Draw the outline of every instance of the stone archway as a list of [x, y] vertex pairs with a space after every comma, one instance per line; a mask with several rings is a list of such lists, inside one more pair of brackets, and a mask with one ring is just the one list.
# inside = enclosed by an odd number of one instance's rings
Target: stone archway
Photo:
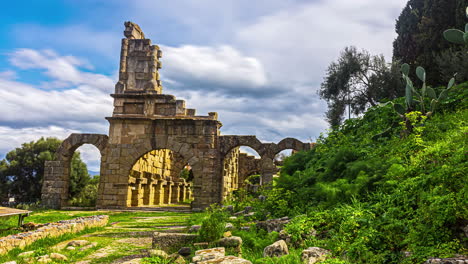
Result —
[[128, 180], [127, 207], [148, 207], [163, 206], [173, 204], [177, 204], [184, 201], [192, 196], [191, 187], [191, 183], [180, 177], [180, 173], [187, 162], [181, 155], [168, 149], [157, 149], [149, 152], [140, 157], [133, 166], [129, 173]]
[[42, 203], [46, 206], [52, 208], [59, 208], [67, 205], [71, 167], [71, 160], [76, 149], [85, 144], [90, 144], [96, 147], [100, 151], [101, 157], [101, 161], [106, 159], [106, 151], [108, 143], [108, 136], [100, 134], [78, 134], [74, 133], [64, 140], [56, 152], [56, 160], [52, 161], [46, 161], [45, 166], [44, 176], [42, 190]]
[[[127, 208], [129, 196], [129, 176], [133, 165], [144, 154], [156, 149], [168, 149], [181, 155], [184, 161], [191, 165], [194, 176], [192, 209], [201, 209], [223, 201], [223, 162], [226, 155], [233, 149], [239, 146], [248, 146], [255, 150], [261, 158], [258, 162], [263, 184], [269, 184], [277, 170], [273, 163], [274, 155], [283, 149], [307, 150], [311, 146], [291, 138], [285, 139], [277, 143], [262, 143], [254, 136], [222, 136], [220, 130], [222, 125], [216, 112], [210, 112], [206, 115], [196, 115], [196, 109], [186, 108], [184, 100], [177, 100], [174, 95], [164, 94], [158, 70], [162, 67], [160, 60], [162, 53], [160, 47], [154, 44], [139, 30], [139, 34], [124, 34], [121, 44], [119, 78], [112, 96], [114, 100], [112, 116], [106, 118], [109, 123], [109, 135], [83, 134], [72, 134], [62, 145], [57, 152], [57, 159], [46, 163], [45, 174], [42, 197], [45, 205], [56, 208], [65, 205], [66, 200], [70, 167], [69, 162], [74, 150], [82, 144], [93, 144], [101, 151], [101, 175], [98, 193], [97, 208]], [[135, 23], [125, 23], [127, 33], [132, 32], [132, 28], [139, 28]]]

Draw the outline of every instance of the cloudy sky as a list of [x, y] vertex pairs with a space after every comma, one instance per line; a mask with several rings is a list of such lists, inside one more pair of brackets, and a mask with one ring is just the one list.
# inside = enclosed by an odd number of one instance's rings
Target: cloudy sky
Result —
[[[223, 124], [222, 134], [257, 135], [263, 142], [276, 142], [285, 137], [295, 137], [304, 141], [313, 141], [328, 128], [324, 116], [326, 104], [318, 98], [317, 92], [329, 63], [337, 58], [344, 47], [353, 45], [390, 58], [391, 54], [395, 20], [407, 0], [382, 1], [378, 0], [191, 0], [70, 0], [26, 1], [19, 0], [2, 3], [0, 31], [0, 158], [22, 143], [46, 136], [65, 138], [72, 132], [107, 133], [109, 123], [103, 118], [112, 114], [111, 96], [117, 78], [119, 55], [124, 21], [130, 20], [140, 25], [146, 36], [163, 49], [162, 67], [163, 92], [186, 100], [188, 108], [196, 108], [199, 115], [216, 110]], [[81, 151], [91, 170], [98, 171], [98, 153], [91, 147], [82, 147]]]

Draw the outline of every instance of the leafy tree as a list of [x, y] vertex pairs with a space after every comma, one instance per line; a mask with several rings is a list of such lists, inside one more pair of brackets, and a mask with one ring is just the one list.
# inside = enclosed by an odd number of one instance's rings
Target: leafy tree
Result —
[[[61, 145], [61, 140], [54, 138], [42, 138], [35, 142], [24, 143], [21, 147], [15, 149], [6, 154], [6, 158], [0, 162], [0, 190], [1, 194], [5, 195], [9, 194], [14, 196], [18, 202], [31, 202], [39, 200], [41, 196], [41, 192], [44, 170], [44, 165], [45, 161], [54, 159], [56, 150]], [[79, 154], [75, 153], [72, 159], [72, 167], [70, 187], [70, 195], [78, 194], [86, 184], [89, 178], [86, 166], [81, 160]]]
[[88, 172], [87, 165], [81, 161], [80, 153], [79, 152], [75, 152], [72, 158], [71, 170], [70, 174], [69, 197], [74, 197], [79, 194], [81, 190], [85, 188], [85, 187], [89, 182], [91, 178], [91, 177]]
[[[393, 44], [393, 53], [394, 59], [414, 66], [418, 65], [428, 69], [427, 76], [428, 82], [438, 85], [442, 85], [443, 83], [439, 69], [443, 67], [437, 59], [443, 51], [451, 50], [451, 52], [455, 53], [466, 48], [447, 42], [443, 36], [443, 32], [448, 28], [463, 28], [465, 23], [464, 12], [466, 5], [466, 0], [409, 0], [396, 22], [396, 29], [397, 37]], [[455, 70], [462, 73], [464, 68], [460, 66]], [[468, 81], [459, 77], [459, 81]], [[409, 76], [414, 78], [415, 76]]]
[[372, 56], [366, 50], [358, 51], [354, 46], [344, 48], [337, 62], [332, 62], [328, 68], [327, 74], [319, 92], [320, 97], [328, 102], [327, 120], [333, 127], [341, 124], [345, 111], [347, 105], [349, 115], [352, 113], [356, 115], [363, 113], [370, 106], [374, 106], [383, 99], [392, 99], [397, 97], [403, 95], [403, 90], [397, 63], [387, 64], [383, 55], [377, 56]]

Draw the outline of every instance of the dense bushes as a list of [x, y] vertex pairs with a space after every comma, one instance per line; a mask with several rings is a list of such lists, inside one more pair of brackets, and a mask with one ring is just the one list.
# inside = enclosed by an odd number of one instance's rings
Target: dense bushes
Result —
[[[360, 118], [348, 120], [338, 129], [319, 139], [315, 148], [310, 151], [297, 153], [284, 161], [284, 165], [273, 189], [264, 191], [266, 201], [252, 200], [257, 209], [257, 218], [303, 215], [293, 220], [286, 228], [296, 245], [324, 247], [331, 250], [335, 256], [352, 263], [418, 263], [431, 256], [445, 257], [458, 253], [466, 253], [467, 240], [460, 228], [468, 223], [468, 177], [466, 173], [468, 169], [466, 151], [468, 127], [468, 113], [467, 108], [468, 82], [456, 87], [442, 103], [434, 116], [416, 125], [417, 130], [409, 135], [400, 133], [404, 128], [399, 124], [400, 120], [390, 105], [370, 109]], [[316, 235], [311, 236], [312, 229]]]

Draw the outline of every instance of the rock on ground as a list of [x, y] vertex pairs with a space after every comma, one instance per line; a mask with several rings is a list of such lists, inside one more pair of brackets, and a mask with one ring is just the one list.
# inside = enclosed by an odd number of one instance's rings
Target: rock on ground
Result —
[[37, 262], [40, 263], [48, 263], [54, 261], [48, 256], [50, 255], [42, 255], [44, 256], [40, 256], [37, 258]]
[[280, 232], [284, 227], [284, 226], [290, 222], [290, 219], [287, 217], [282, 217], [284, 218], [272, 219], [268, 220], [259, 222], [256, 224], [257, 228], [266, 230], [268, 232], [274, 232], [272, 231]]
[[67, 245], [68, 246], [76, 247], [80, 247], [86, 245], [90, 243], [88, 240], [72, 240], [74, 241], [70, 241]]
[[312, 264], [325, 260], [325, 259], [328, 253], [329, 255], [329, 250], [317, 247], [310, 247], [302, 251], [301, 256], [301, 260], [302, 260], [304, 264]]
[[214, 248], [199, 250], [195, 252], [195, 256], [191, 259], [195, 263], [199, 263], [199, 262], [208, 260], [220, 258], [225, 256], [225, 248], [223, 247], [217, 247], [219, 248]]
[[163, 258], [165, 259], [169, 257], [169, 256], [165, 251], [161, 250], [153, 249], [149, 249], [151, 250], [148, 250], [149, 255], [152, 257], [154, 256]]
[[279, 257], [284, 255], [288, 255], [289, 253], [288, 247], [285, 241], [284, 240], [280, 240], [264, 248], [263, 256], [266, 257]]
[[195, 251], [195, 255], [192, 259], [193, 263], [196, 264], [207, 264], [211, 263], [211, 264], [215, 263], [220, 264], [251, 264], [253, 263], [249, 261], [235, 256], [225, 256], [225, 249], [222, 247], [217, 247], [219, 248], [214, 248], [202, 250]]
[[191, 248], [189, 247], [183, 247], [178, 250], [178, 254], [182, 255], [183, 256], [189, 256], [191, 253]]
[[17, 255], [19, 256], [16, 256], [22, 258], [31, 257], [34, 253], [34, 251], [25, 251], [27, 252], [23, 252]]
[[460, 257], [450, 258], [431, 258], [427, 260], [424, 264], [468, 264], [468, 256], [458, 256]]
[[79, 251], [84, 251], [94, 247], [97, 246], [97, 242], [94, 242], [90, 244], [82, 247], [82, 248], [79, 249]]
[[49, 257], [53, 260], [65, 261], [69, 260], [68, 259], [65, 255], [57, 253], [51, 253]]
[[217, 241], [217, 244], [222, 247], [240, 247], [242, 243], [242, 238], [237, 236], [233, 236], [229, 237], [226, 237], [221, 239]]

